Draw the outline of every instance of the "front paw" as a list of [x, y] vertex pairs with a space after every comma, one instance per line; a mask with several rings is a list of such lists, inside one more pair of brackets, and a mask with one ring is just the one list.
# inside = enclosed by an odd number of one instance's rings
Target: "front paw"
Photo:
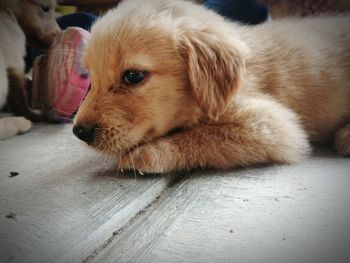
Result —
[[27, 131], [31, 128], [32, 124], [30, 121], [23, 117], [14, 117], [10, 116], [12, 117], [7, 117], [0, 119], [0, 127], [1, 125], [0, 133], [0, 137], [1, 139], [5, 139], [13, 137], [14, 135], [23, 133]]
[[153, 144], [151, 145], [145, 145], [138, 147], [132, 151], [125, 154], [122, 158], [119, 164], [119, 168], [125, 170], [137, 171], [141, 174], [146, 173], [152, 174], [156, 173], [160, 173], [169, 172], [172, 167], [169, 163], [173, 156], [167, 145], [163, 144]]
[[24, 133], [31, 129], [32, 125], [31, 121], [23, 117], [19, 116], [20, 117], [9, 117], [11, 118], [11, 122], [15, 129], [16, 129], [17, 133]]

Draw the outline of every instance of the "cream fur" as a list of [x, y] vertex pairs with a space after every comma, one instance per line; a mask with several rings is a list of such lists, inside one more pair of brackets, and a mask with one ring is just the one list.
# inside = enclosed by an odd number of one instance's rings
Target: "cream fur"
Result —
[[[0, 34], [2, 39], [0, 42], [0, 109], [4, 106], [8, 93], [8, 89], [7, 68], [13, 68], [20, 72], [24, 72], [25, 68], [24, 60], [23, 59], [25, 55], [25, 36], [17, 22], [15, 16], [11, 12], [4, 10], [0, 10]], [[9, 138], [20, 132], [26, 132], [31, 126], [30, 121], [24, 119], [18, 122], [18, 118], [12, 117], [14, 118], [9, 117], [5, 119], [0, 119], [0, 140]]]
[[[55, 1], [51, 0], [41, 0], [36, 2], [27, 0], [23, 1], [15, 0], [0, 0], [0, 34], [1, 38], [0, 45], [0, 110], [2, 109], [6, 101], [9, 91], [8, 69], [10, 69], [18, 75], [17, 78], [24, 79], [25, 63], [24, 61], [25, 53], [26, 38], [25, 33], [37, 44], [44, 45], [49, 45], [53, 38], [59, 31], [54, 15], [54, 11]], [[10, 117], [0, 120], [0, 140], [9, 138], [19, 133], [23, 133], [31, 128], [31, 122], [22, 117]], [[43, 13], [40, 8], [41, 3], [51, 7], [51, 11], [47, 13]]]
[[[92, 87], [75, 120], [78, 125], [94, 125], [98, 127], [92, 146], [105, 153], [115, 155], [120, 159], [119, 166], [124, 169], [135, 169], [149, 173], [211, 167], [222, 169], [268, 162], [293, 162], [301, 160], [310, 153], [309, 142], [321, 142], [335, 138], [335, 147], [342, 154], [350, 154], [349, 124], [350, 106], [350, 16], [308, 18], [274, 21], [254, 27], [244, 26], [228, 21], [203, 7], [186, 1], [150, 0], [145, 4], [140, 0], [128, 0], [121, 3], [119, 7], [109, 12], [94, 25], [85, 55], [85, 62], [91, 73]], [[123, 83], [122, 74], [128, 69], [135, 69], [148, 72], [147, 79], [134, 87], [126, 87]], [[172, 132], [174, 128], [181, 128], [181, 132]]]

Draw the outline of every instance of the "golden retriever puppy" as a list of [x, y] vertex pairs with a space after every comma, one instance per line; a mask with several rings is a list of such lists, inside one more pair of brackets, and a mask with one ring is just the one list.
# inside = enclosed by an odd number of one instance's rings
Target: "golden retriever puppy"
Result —
[[93, 27], [84, 60], [91, 73], [92, 87], [76, 117], [73, 131], [76, 136], [101, 152], [116, 156], [122, 169], [136, 169], [142, 172], [157, 173], [208, 167], [222, 169], [272, 162], [291, 163], [301, 160], [310, 153], [309, 143], [334, 139], [335, 147], [340, 154], [350, 154], [350, 16], [309, 18], [304, 20], [294, 19], [274, 21], [254, 27], [244, 26], [228, 21], [211, 11], [191, 2], [167, 0], [126, 0], [99, 20]]

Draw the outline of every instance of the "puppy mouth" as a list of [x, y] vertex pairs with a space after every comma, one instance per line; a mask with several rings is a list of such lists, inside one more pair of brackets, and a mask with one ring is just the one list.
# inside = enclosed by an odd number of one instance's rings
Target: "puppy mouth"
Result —
[[119, 137], [110, 139], [106, 139], [105, 136], [106, 136], [102, 129], [96, 131], [95, 136], [96, 136], [94, 140], [90, 143], [86, 143], [91, 147], [92, 147], [98, 151], [103, 153], [103, 154], [115, 156], [123, 156], [132, 152], [139, 147], [145, 144], [146, 144], [146, 142], [142, 142], [142, 139], [139, 143], [133, 144], [131, 144], [124, 139], [123, 139]]
[[176, 134], [183, 132], [186, 129], [183, 127], [176, 127], [178, 128], [174, 128], [169, 131], [164, 135], [159, 136], [154, 138], [150, 140], [144, 140], [132, 146], [131, 146], [122, 153], [121, 156], [131, 153], [137, 149], [138, 148], [148, 144], [151, 144], [156, 141], [160, 138], [163, 138], [170, 137]]
[[133, 145], [126, 145], [125, 143], [124, 147], [106, 147], [102, 146], [105, 144], [98, 143], [95, 143], [88, 145], [103, 154], [116, 157], [122, 157], [126, 155], [130, 154], [140, 147], [146, 144], [147, 143], [141, 143]]
[[128, 147], [128, 148], [123, 150], [120, 155], [121, 156], [123, 157], [124, 156], [132, 153], [137, 149], [142, 146], [146, 144], [147, 143], [140, 143], [138, 144], [137, 144], [133, 146]]
[[[147, 140], [143, 138], [138, 142], [134, 144], [130, 144], [125, 140], [120, 140], [120, 138], [115, 139], [112, 141], [103, 139], [104, 135], [102, 129], [98, 130], [95, 134], [96, 138], [93, 142], [88, 145], [105, 154], [115, 156], [124, 156], [130, 154], [140, 147], [152, 144], [160, 138], [164, 138], [172, 136], [185, 130], [183, 127], [179, 127], [172, 129], [165, 134], [152, 138], [147, 138]], [[110, 146], [114, 145], [114, 147]]]

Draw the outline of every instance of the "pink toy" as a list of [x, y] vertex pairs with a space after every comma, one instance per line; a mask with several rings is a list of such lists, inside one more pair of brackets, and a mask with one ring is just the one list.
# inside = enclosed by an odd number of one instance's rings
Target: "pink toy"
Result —
[[42, 109], [50, 121], [60, 122], [70, 120], [79, 107], [87, 92], [90, 85], [90, 81], [87, 69], [82, 66], [82, 54], [86, 43], [89, 37], [89, 32], [81, 28], [75, 27], [69, 27], [58, 36], [55, 42], [47, 53], [35, 59], [33, 67], [33, 78], [32, 107]]

